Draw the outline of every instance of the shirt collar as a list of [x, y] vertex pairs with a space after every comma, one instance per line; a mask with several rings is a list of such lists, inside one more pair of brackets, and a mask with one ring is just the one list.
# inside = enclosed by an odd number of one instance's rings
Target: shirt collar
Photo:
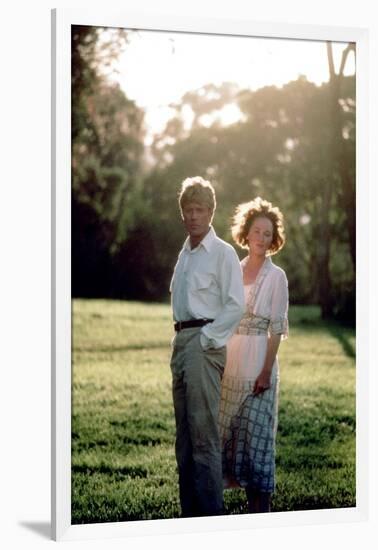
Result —
[[[212, 246], [216, 238], [216, 234], [214, 228], [210, 224], [210, 229], [206, 235], [199, 244], [196, 248], [196, 249], [200, 247], [201, 246], [208, 252], [210, 252]], [[184, 244], [183, 248], [186, 250], [190, 252], [192, 250], [190, 244], [190, 237], [188, 236]]]
[[[273, 263], [270, 255], [268, 257], [267, 255], [260, 269], [262, 271], [263, 269], [270, 268], [270, 267], [272, 264]], [[243, 258], [240, 263], [242, 267], [244, 267], [248, 261], [249, 256], [247, 256]]]

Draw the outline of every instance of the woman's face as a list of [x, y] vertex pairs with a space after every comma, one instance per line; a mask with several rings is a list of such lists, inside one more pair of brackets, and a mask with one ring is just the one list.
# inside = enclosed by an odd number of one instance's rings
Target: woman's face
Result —
[[249, 245], [249, 249], [250, 253], [257, 256], [261, 256], [265, 257], [267, 252], [270, 248], [272, 243], [273, 237], [273, 225], [270, 219], [262, 216], [256, 218], [253, 222], [250, 228], [248, 233], [247, 238]]

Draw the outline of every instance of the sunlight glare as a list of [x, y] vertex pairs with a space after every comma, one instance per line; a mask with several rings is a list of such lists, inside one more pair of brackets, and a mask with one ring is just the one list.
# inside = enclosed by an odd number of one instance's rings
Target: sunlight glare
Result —
[[[147, 141], [151, 141], [153, 134], [161, 132], [167, 121], [172, 115], [172, 104], [178, 104], [186, 92], [200, 89], [207, 84], [220, 85], [225, 82], [235, 83], [241, 89], [255, 90], [265, 86], [281, 86], [304, 75], [308, 80], [320, 85], [329, 79], [326, 42], [286, 39], [277, 39], [148, 31], [134, 31], [129, 33], [129, 42], [120, 57], [117, 69], [119, 73], [113, 75], [129, 98], [134, 100], [146, 113]], [[217, 115], [221, 124], [228, 125], [240, 120], [240, 113], [236, 105], [227, 104]], [[336, 72], [338, 71], [342, 52], [347, 44], [333, 43], [333, 48]], [[351, 74], [355, 71], [354, 56], [350, 54], [344, 73]], [[213, 114], [204, 116], [202, 121], [204, 125], [210, 125], [214, 119]], [[184, 114], [186, 125], [190, 123], [190, 115]]]

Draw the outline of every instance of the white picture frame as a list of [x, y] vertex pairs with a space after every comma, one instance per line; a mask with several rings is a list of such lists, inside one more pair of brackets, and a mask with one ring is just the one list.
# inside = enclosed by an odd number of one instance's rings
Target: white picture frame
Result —
[[[368, 199], [368, 142], [367, 134], [368, 112], [368, 30], [360, 28], [256, 22], [249, 20], [206, 18], [149, 15], [127, 10], [113, 11], [92, 8], [87, 10], [52, 10], [52, 264], [52, 535], [55, 540], [72, 540], [172, 533], [198, 532], [262, 527], [303, 525], [362, 521], [368, 517], [368, 370], [358, 366], [368, 364], [368, 336], [366, 314], [369, 308], [368, 287], [368, 264], [361, 259], [368, 256], [367, 242], [368, 214], [364, 207]], [[71, 25], [86, 25], [106, 27], [198, 33], [348, 42], [356, 42], [357, 74], [357, 260], [357, 401], [357, 504], [355, 508], [264, 514], [257, 516], [227, 516], [207, 518], [175, 519], [80, 525], [71, 525], [71, 268], [71, 221], [70, 212], [71, 190], [71, 167], [70, 98], [71, 92], [70, 33]], [[365, 224], [359, 224], [363, 215]]]

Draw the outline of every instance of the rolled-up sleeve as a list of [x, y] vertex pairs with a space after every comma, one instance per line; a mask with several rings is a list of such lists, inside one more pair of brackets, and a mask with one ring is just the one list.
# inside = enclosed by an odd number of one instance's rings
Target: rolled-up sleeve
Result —
[[288, 314], [288, 282], [284, 271], [280, 270], [276, 275], [273, 289], [270, 321], [269, 330], [271, 334], [281, 335], [282, 339], [286, 339], [289, 333]]
[[207, 338], [207, 345], [204, 347], [213, 347], [218, 348], [224, 346], [234, 332], [240, 321], [245, 311], [245, 301], [244, 296], [242, 272], [238, 256], [233, 248], [230, 246], [225, 248], [219, 263], [219, 277], [218, 281], [222, 304], [221, 309], [213, 321], [202, 328], [202, 334]]

